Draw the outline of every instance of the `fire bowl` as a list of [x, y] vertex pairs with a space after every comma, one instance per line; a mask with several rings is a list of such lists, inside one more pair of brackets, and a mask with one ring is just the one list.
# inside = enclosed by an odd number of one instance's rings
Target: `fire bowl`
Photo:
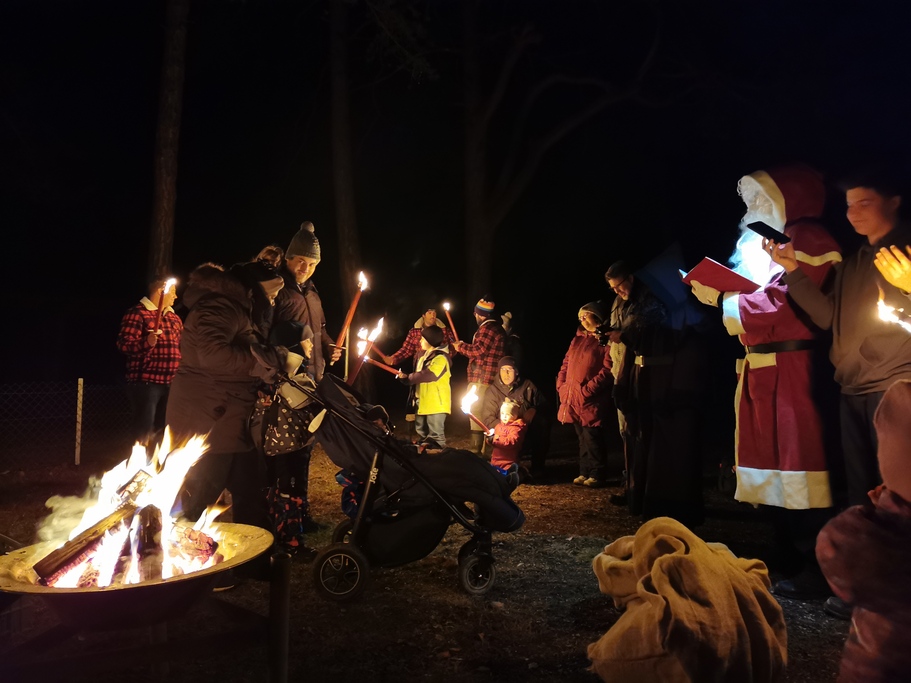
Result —
[[40, 596], [62, 620], [80, 628], [99, 630], [154, 624], [169, 618], [180, 616], [192, 603], [212, 589], [219, 573], [251, 561], [268, 550], [273, 542], [273, 535], [265, 529], [244, 524], [215, 523], [223, 537], [218, 550], [227, 558], [217, 565], [188, 574], [134, 584], [84, 588], [57, 588], [39, 585], [32, 566], [48, 552], [45, 544], [31, 545], [0, 556], [0, 593]]

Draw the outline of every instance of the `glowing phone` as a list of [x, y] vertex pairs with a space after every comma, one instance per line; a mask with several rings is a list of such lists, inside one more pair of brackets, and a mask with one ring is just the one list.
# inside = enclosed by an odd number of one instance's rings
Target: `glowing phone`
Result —
[[773, 228], [764, 222], [760, 221], [747, 224], [747, 228], [768, 239], [780, 244], [784, 244], [790, 242], [791, 238], [785, 234]]

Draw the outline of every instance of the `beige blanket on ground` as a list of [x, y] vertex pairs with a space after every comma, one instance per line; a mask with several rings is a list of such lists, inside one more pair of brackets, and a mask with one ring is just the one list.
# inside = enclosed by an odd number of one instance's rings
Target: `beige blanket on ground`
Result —
[[617, 539], [592, 561], [601, 592], [611, 596], [617, 607], [626, 607], [623, 615], [598, 641], [587, 646], [593, 670], [605, 682], [699, 682], [728, 681], [740, 683], [783, 681], [787, 659], [786, 628], [782, 610], [770, 593], [768, 573], [764, 562], [735, 557], [723, 544], [705, 542], [680, 523], [667, 517], [649, 520], [634, 535]]

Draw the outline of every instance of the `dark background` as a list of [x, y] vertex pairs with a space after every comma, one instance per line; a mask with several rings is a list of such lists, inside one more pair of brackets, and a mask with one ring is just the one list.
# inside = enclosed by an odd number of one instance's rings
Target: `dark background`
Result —
[[[611, 106], [576, 130], [552, 151], [497, 235], [493, 295], [501, 309], [513, 311], [526, 347], [528, 375], [549, 389], [577, 324], [576, 311], [585, 302], [612, 297], [602, 278], [607, 265], [623, 257], [639, 267], [677, 240], [691, 266], [706, 254], [724, 262], [735, 243], [742, 204], [735, 190], [740, 176], [769, 165], [801, 159], [818, 167], [831, 181], [856, 164], [875, 158], [906, 167], [911, 157], [907, 2], [705, 2], [517, 1], [484, 3], [490, 55], [503, 51], [512, 28], [531, 21], [543, 37], [518, 72], [516, 89], [555, 69], [624, 83], [634, 73], [657, 30], [662, 38], [645, 97]], [[153, 158], [164, 13], [163, 0], [5, 0], [0, 11], [0, 210], [6, 258], [6, 318], [2, 376], [5, 382], [82, 378], [99, 384], [120, 382], [124, 363], [113, 346], [121, 314], [144, 293], [153, 181]], [[348, 306], [340, 293], [329, 148], [328, 15], [324, 2], [191, 0], [174, 243], [174, 272], [180, 279], [203, 260], [228, 264], [249, 259], [268, 242], [286, 246], [302, 220], [314, 221], [324, 256], [315, 276], [334, 336]], [[474, 332], [470, 311], [480, 294], [466, 282], [462, 208], [462, 74], [457, 52], [461, 34], [457, 2], [411, 2], [424, 15], [434, 73], [402, 69], [373, 54], [368, 4], [353, 3], [351, 62], [355, 187], [363, 264], [372, 281], [359, 309], [373, 318], [385, 314], [389, 332], [380, 344], [392, 352], [427, 300], [453, 300], [456, 326], [463, 338]], [[720, 405], [729, 405], [736, 345], [718, 326], [711, 343]], [[585, 90], [566, 89], [547, 99], [536, 116], [540, 131], [586, 102]], [[843, 215], [843, 197], [832, 189], [828, 220], [833, 233], [848, 249], [856, 243]], [[497, 123], [505, 141], [517, 93], [511, 93]]]

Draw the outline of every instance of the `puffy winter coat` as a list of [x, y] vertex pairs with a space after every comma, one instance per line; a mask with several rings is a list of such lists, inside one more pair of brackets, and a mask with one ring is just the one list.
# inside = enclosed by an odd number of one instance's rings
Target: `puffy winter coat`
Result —
[[586, 427], [595, 427], [600, 426], [604, 416], [612, 406], [610, 392], [612, 384], [611, 361], [607, 347], [601, 345], [597, 336], [589, 333], [580, 327], [571, 343], [563, 361], [556, 383], [560, 404], [558, 411], [559, 422], [567, 424], [574, 423]]
[[[191, 276], [183, 301], [189, 308], [181, 341], [181, 363], [171, 385], [166, 414], [167, 423], [177, 438], [206, 434], [210, 453], [239, 453], [252, 449], [247, 424], [256, 396], [256, 388], [261, 381], [271, 381], [277, 368], [285, 363], [278, 350], [262, 346], [253, 329], [251, 294], [237, 278], [213, 266], [206, 265], [196, 269]], [[262, 362], [253, 356], [255, 347]]]
[[313, 282], [308, 280], [299, 286], [296, 281], [285, 265], [280, 269], [285, 285], [276, 297], [273, 324], [277, 325], [282, 322], [293, 321], [309, 325], [313, 333], [313, 347], [310, 365], [315, 380], [319, 382], [323, 377], [327, 358], [331, 357], [334, 340], [326, 331], [326, 321], [320, 297]]

